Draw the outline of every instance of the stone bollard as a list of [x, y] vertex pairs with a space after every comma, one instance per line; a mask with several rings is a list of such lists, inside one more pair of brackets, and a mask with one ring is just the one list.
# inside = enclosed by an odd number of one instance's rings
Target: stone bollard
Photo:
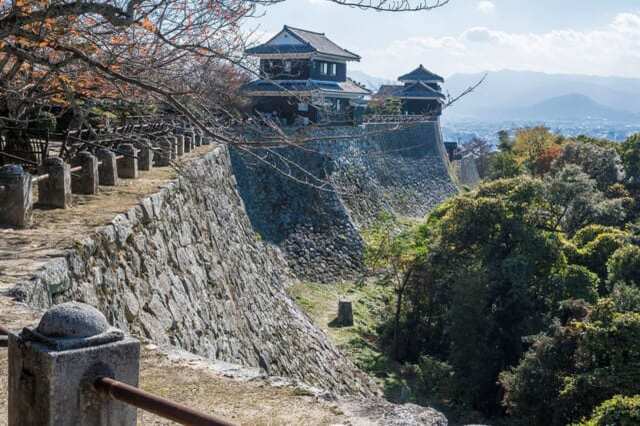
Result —
[[181, 156], [184, 155], [185, 151], [185, 144], [184, 135], [175, 135], [174, 138], [176, 142], [177, 156]]
[[137, 157], [138, 151], [133, 144], [122, 144], [118, 146], [118, 151], [121, 152], [124, 157], [119, 160], [118, 169], [118, 177], [123, 178], [131, 179], [135, 179], [139, 177], [138, 166], [138, 159]]
[[74, 425], [117, 426], [135, 426], [137, 419], [137, 411], [134, 407], [99, 394], [93, 385], [98, 378], [108, 377], [134, 386], [138, 386], [140, 345], [136, 339], [125, 337], [123, 332], [110, 326], [102, 313], [87, 304], [71, 302], [55, 306], [46, 312], [35, 329], [26, 328], [18, 335], [9, 334], [8, 361], [9, 366], [8, 381], [8, 426], [70, 426]]
[[191, 136], [189, 135], [184, 135], [185, 145], [185, 152], [188, 153], [192, 151], [194, 147], [193, 144], [193, 140]]
[[157, 157], [156, 161], [156, 165], [160, 167], [165, 167], [170, 165], [171, 161], [171, 155], [172, 145], [170, 141], [162, 137], [157, 144], [160, 151]]
[[70, 165], [64, 162], [62, 158], [56, 157], [46, 159], [43, 166], [43, 173], [48, 174], [48, 178], [38, 182], [39, 190], [38, 205], [59, 208], [68, 208], [71, 204], [71, 182]]
[[106, 186], [115, 186], [118, 182], [118, 170], [116, 156], [114, 152], [105, 148], [101, 148], [95, 153], [100, 163], [99, 168], [99, 184]]
[[337, 324], [341, 326], [352, 326], [354, 323], [353, 319], [352, 302], [348, 300], [340, 300], [338, 306], [338, 311]]
[[0, 200], [0, 226], [7, 226], [19, 228], [25, 228], [29, 226], [31, 222], [33, 202], [32, 187], [32, 176], [28, 173], [19, 165], [5, 165], [0, 168]]
[[175, 160], [178, 156], [177, 139], [175, 136], [171, 135], [167, 136], [166, 135], [167, 140], [171, 143], [171, 147], [172, 147], [170, 151], [171, 156], [171, 160]]
[[150, 145], [148, 141], [143, 145], [141, 145], [138, 155], [138, 162], [139, 170], [144, 171], [150, 171], [153, 167], [153, 162], [154, 152]]
[[99, 178], [98, 165], [98, 159], [88, 151], [80, 151], [71, 163], [75, 166], [81, 166], [82, 169], [73, 173], [71, 177], [72, 191], [73, 193], [89, 195], [93, 195], [98, 193]]

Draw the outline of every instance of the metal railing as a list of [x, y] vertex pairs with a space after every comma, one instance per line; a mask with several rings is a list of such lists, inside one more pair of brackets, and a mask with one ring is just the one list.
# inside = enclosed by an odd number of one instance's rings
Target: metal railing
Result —
[[231, 426], [234, 424], [225, 420], [209, 415], [202, 413], [185, 406], [143, 391], [138, 388], [107, 377], [102, 377], [95, 382], [94, 387], [100, 392], [113, 398], [162, 417], [184, 425], [201, 426]]

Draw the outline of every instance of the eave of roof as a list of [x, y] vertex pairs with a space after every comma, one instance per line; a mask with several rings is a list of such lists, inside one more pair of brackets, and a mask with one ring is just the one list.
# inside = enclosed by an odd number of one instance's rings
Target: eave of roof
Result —
[[414, 98], [437, 99], [446, 99], [446, 97], [440, 92], [427, 85], [426, 83], [419, 81], [420, 82], [413, 83], [407, 86], [399, 86], [385, 85], [381, 86], [376, 96], [386, 97], [384, 96], [403, 98]]
[[368, 95], [370, 91], [357, 85], [351, 81], [339, 82], [328, 82], [312, 80], [301, 80], [279, 81], [275, 82], [263, 80], [256, 80], [243, 86], [242, 90], [247, 93], [256, 92], [272, 92], [276, 93], [281, 92], [293, 92], [310, 91], [321, 92], [331, 94], [345, 94]]

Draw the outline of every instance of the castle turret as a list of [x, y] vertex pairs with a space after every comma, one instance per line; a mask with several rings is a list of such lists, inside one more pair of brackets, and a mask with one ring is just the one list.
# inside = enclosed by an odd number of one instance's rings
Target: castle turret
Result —
[[382, 86], [376, 96], [384, 98], [387, 97], [394, 97], [401, 100], [403, 114], [441, 115], [442, 111], [442, 107], [446, 98], [443, 94], [440, 84], [444, 82], [444, 78], [428, 70], [421, 64], [419, 67], [408, 73], [397, 78], [404, 85], [388, 85]]
[[341, 47], [327, 38], [325, 34], [285, 26], [280, 32], [266, 43], [246, 50], [246, 54], [260, 58], [261, 78], [244, 86], [244, 93], [252, 98], [257, 111], [265, 113], [274, 113], [290, 122], [298, 116], [306, 117], [312, 121], [319, 121], [323, 113], [345, 113], [350, 107], [352, 102], [360, 99], [371, 92], [347, 78], [347, 62], [360, 60], [360, 56]]

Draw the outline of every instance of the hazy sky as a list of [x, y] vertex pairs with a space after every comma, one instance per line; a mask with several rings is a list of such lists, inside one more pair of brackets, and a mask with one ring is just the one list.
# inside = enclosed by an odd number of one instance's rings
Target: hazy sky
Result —
[[289, 0], [277, 6], [269, 7], [262, 18], [249, 21], [248, 27], [256, 28], [265, 36], [274, 34], [286, 24], [325, 33], [338, 44], [359, 54], [364, 60], [349, 66], [373, 75], [392, 79], [412, 69], [420, 63], [445, 76], [458, 72], [476, 72], [487, 70], [512, 69], [542, 71], [553, 73], [570, 73], [640, 77], [640, 0], [452, 0], [448, 6], [428, 12], [395, 14], [365, 11], [332, 5], [323, 0]]

